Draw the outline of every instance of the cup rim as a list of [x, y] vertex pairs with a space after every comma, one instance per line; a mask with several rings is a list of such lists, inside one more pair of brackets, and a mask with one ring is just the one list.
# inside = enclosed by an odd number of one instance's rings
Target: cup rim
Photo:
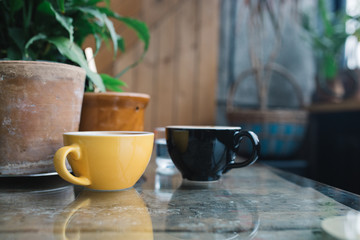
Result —
[[169, 125], [171, 126], [166, 126], [167, 129], [181, 129], [202, 130], [239, 130], [243, 129], [241, 127], [233, 126], [214, 126], [208, 125], [210, 126], [202, 125]]
[[153, 132], [137, 131], [79, 131], [75, 132], [66, 132], [62, 134], [65, 136], [77, 136], [96, 137], [128, 137], [141, 136], [154, 135], [154, 133]]

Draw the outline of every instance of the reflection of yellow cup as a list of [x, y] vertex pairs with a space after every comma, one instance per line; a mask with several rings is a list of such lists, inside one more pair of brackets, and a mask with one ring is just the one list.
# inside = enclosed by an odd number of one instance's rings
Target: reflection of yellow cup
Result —
[[54, 234], [57, 239], [130, 239], [153, 239], [153, 231], [151, 218], [144, 202], [134, 188], [116, 192], [97, 192], [86, 190], [82, 191], [75, 201], [63, 210], [56, 218], [54, 229]]
[[[92, 189], [101, 190], [116, 190], [125, 189], [133, 186], [139, 179], [144, 172], [150, 160], [153, 148], [154, 134], [149, 132], [72, 132], [63, 134], [64, 144], [65, 146], [59, 149], [54, 156], [54, 164], [56, 170], [62, 178], [71, 183], [78, 185], [82, 185]], [[65, 164], [67, 157], [75, 176], [68, 171]]]

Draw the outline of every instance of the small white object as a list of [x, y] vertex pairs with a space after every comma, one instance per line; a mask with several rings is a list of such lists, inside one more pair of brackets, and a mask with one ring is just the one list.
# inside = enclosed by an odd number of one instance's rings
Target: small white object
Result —
[[[97, 73], [97, 70], [95, 61], [93, 51], [91, 47], [87, 47], [89, 48], [85, 48], [85, 55], [89, 68], [92, 72]], [[94, 92], [100, 92], [100, 91], [96, 85], [94, 83]]]
[[88, 47], [89, 48], [85, 48], [85, 54], [90, 70], [96, 73], [97, 73], [97, 70], [94, 57], [92, 48]]
[[345, 216], [341, 216], [331, 217], [326, 219], [322, 221], [321, 226], [323, 230], [332, 236], [338, 239], [351, 240], [360, 240], [360, 214], [359, 212], [351, 211]]

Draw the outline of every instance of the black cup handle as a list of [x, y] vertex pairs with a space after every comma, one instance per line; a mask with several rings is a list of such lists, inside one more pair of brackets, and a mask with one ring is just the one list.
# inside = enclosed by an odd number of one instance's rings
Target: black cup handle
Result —
[[234, 152], [238, 155], [239, 150], [241, 141], [242, 141], [243, 137], [245, 137], [249, 138], [252, 144], [252, 152], [250, 158], [243, 162], [232, 162], [227, 166], [227, 170], [231, 169], [232, 168], [241, 168], [252, 164], [258, 159], [260, 152], [260, 142], [257, 135], [254, 132], [250, 131], [240, 131], [235, 134], [236, 139], [236, 144], [234, 148]]

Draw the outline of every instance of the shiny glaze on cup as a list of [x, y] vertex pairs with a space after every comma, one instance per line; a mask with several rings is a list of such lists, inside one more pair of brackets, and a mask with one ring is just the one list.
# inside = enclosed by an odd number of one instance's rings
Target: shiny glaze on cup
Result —
[[[139, 179], [144, 172], [150, 160], [153, 148], [154, 134], [149, 132], [123, 132], [119, 131], [115, 132], [79, 132], [65, 133], [63, 136], [65, 147], [60, 148], [56, 153], [54, 159], [55, 169], [63, 179], [73, 184], [86, 186], [88, 188], [98, 190], [119, 190], [132, 187]], [[65, 160], [67, 157], [75, 176], [72, 175], [65, 167]]]
[[[196, 181], [214, 181], [219, 179], [222, 174], [233, 168], [240, 168], [250, 165], [256, 161], [260, 152], [260, 143], [257, 137], [253, 132], [243, 130], [239, 127], [217, 127], [195, 126], [168, 126], [166, 129], [166, 134], [168, 150], [172, 160], [181, 173], [184, 179]], [[244, 137], [249, 138], [253, 146], [251, 157], [244, 162], [235, 162], [236, 154], [239, 150], [241, 141]]]

